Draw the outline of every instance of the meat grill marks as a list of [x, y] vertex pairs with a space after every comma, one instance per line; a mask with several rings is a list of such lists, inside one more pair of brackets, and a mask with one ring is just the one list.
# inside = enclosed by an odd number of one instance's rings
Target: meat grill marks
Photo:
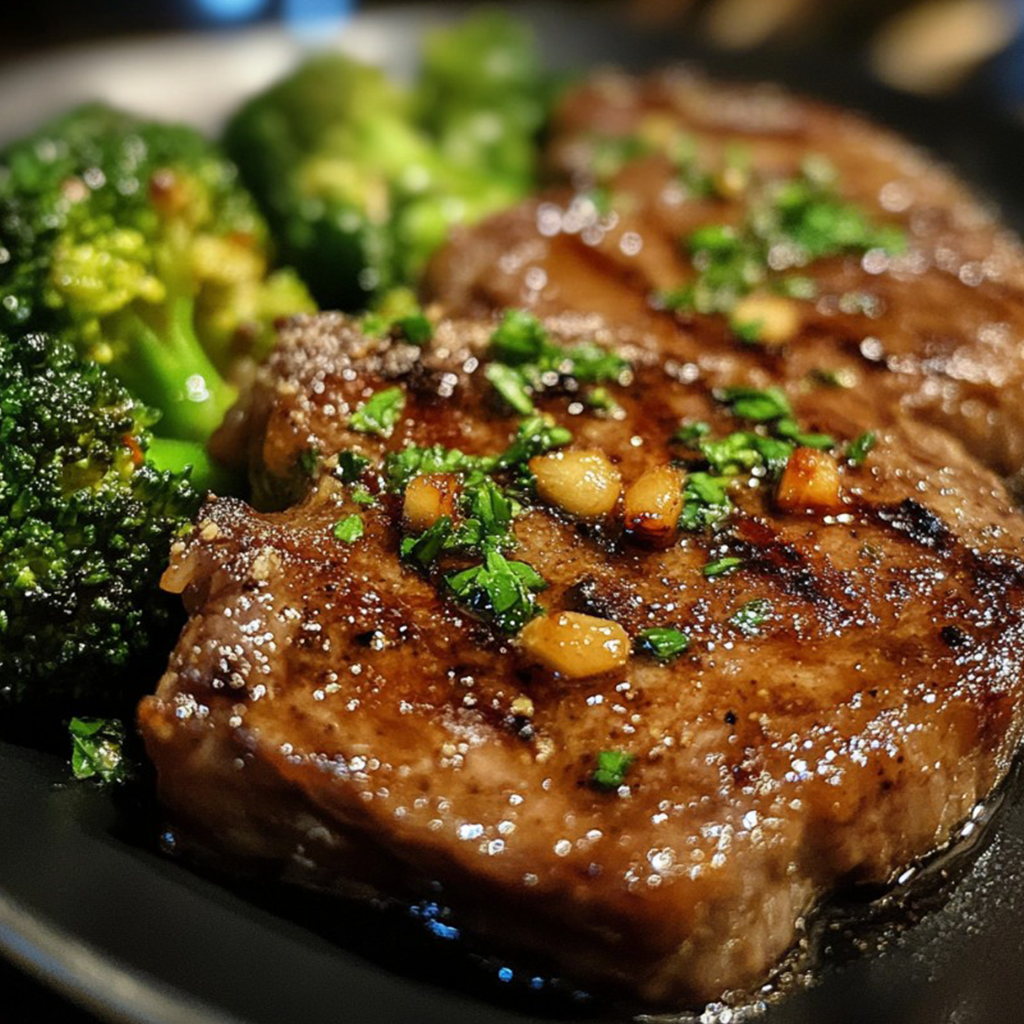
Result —
[[[1024, 466], [1024, 424], [1020, 413], [1024, 376], [1020, 347], [1024, 331], [1024, 264], [1018, 242], [954, 178], [893, 135], [849, 114], [772, 89], [716, 85], [682, 70], [635, 79], [613, 73], [597, 77], [568, 96], [557, 118], [547, 153], [553, 184], [548, 194], [460, 233], [433, 263], [426, 288], [449, 315], [484, 315], [506, 307], [530, 308], [541, 315], [587, 310], [632, 333], [636, 341], [698, 370], [709, 384], [770, 377], [794, 389], [805, 386], [809, 374], [833, 373], [861, 383], [860, 395], [883, 410], [897, 403], [914, 418], [952, 430], [978, 458], [1006, 476]], [[885, 223], [901, 226], [909, 243], [906, 253], [888, 258], [882, 251], [824, 258], [775, 276], [799, 275], [814, 282], [815, 299], [794, 301], [796, 321], [786, 344], [746, 346], [730, 331], [726, 316], [658, 310], [651, 297], [693, 281], [694, 269], [684, 241], [709, 224], [738, 225], [745, 219], [760, 182], [797, 178], [809, 153], [824, 157], [835, 169], [837, 191]], [[730, 159], [742, 182], [729, 184]], [[691, 140], [692, 149], [679, 150], [681, 139]]]
[[[635, 652], [622, 669], [587, 679], [566, 679], [530, 664], [515, 641], [444, 597], [440, 574], [466, 564], [460, 554], [445, 555], [429, 574], [401, 563], [399, 501], [370, 470], [362, 482], [380, 495], [374, 506], [356, 505], [334, 470], [338, 453], [356, 448], [377, 466], [388, 450], [438, 443], [480, 456], [505, 449], [518, 422], [484, 377], [482, 359], [494, 322], [443, 322], [428, 350], [362, 336], [351, 321], [330, 315], [293, 321], [220, 443], [248, 458], [262, 497], [270, 504], [305, 487], [303, 501], [284, 512], [257, 513], [236, 500], [212, 499], [191, 538], [175, 550], [166, 586], [183, 593], [192, 616], [155, 695], [141, 704], [140, 721], [165, 804], [180, 827], [223, 857], [329, 890], [419, 895], [434, 881], [465, 922], [501, 949], [525, 949], [588, 984], [678, 1006], [758, 983], [795, 940], [797, 919], [844, 879], [880, 882], [936, 846], [1004, 774], [1020, 731], [1024, 529], [1001, 484], [949, 435], [864, 401], [859, 391], [811, 389], [794, 396], [800, 426], [847, 440], [874, 428], [880, 441], [862, 467], [843, 467], [844, 509], [829, 516], [779, 513], [765, 484], [739, 487], [729, 531], [693, 534], [668, 547], [650, 548], [623, 538], [619, 515], [586, 524], [532, 504], [515, 520], [516, 558], [534, 567], [549, 583], [539, 599], [550, 614], [573, 609], [617, 620], [633, 638], [649, 626], [681, 627], [692, 638], [688, 652], [669, 664]], [[623, 330], [575, 314], [549, 323], [557, 341], [595, 340], [632, 358], [633, 376], [609, 388], [623, 413], [604, 417], [573, 407], [574, 395], [549, 390], [536, 397], [539, 408], [573, 432], [575, 448], [601, 448], [628, 483], [680, 453], [669, 439], [681, 420], [705, 420], [718, 435], [738, 425], [707, 387]], [[371, 394], [401, 387], [405, 409], [390, 438], [351, 431], [347, 419]], [[636, 757], [617, 792], [591, 786], [596, 755], [606, 749]], [[365, 533], [349, 545], [334, 539], [333, 524], [358, 511]], [[736, 571], [707, 580], [704, 566], [724, 553], [746, 560]], [[756, 628], [737, 616], [756, 599], [769, 608]]]

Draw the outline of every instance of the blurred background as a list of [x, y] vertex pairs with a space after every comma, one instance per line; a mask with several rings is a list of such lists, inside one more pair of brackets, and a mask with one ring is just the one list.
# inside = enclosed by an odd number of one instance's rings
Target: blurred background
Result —
[[[921, 94], [969, 93], [1024, 114], [1024, 0], [620, 0], [614, 5], [639, 25], [677, 34], [691, 46], [701, 43], [734, 51], [834, 52], [859, 63], [884, 83]], [[0, 13], [0, 62], [80, 41], [189, 30], [215, 30], [231, 26], [285, 22], [296, 24], [344, 19], [354, 10], [390, 6], [371, 0], [247, 0], [90, 0], [35, 0], [29, 3], [3, 3]], [[575, 0], [582, 13], [604, 5], [591, 0]]]

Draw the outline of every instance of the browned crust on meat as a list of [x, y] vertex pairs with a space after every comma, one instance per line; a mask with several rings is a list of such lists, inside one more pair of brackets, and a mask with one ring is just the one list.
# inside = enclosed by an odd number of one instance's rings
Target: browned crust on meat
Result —
[[[191, 539], [175, 551], [167, 585], [184, 592], [192, 617], [155, 695], [142, 702], [139, 719], [167, 807], [181, 825], [227, 856], [258, 862], [277, 873], [344, 892], [356, 883], [414, 895], [433, 882], [471, 925], [504, 948], [526, 946], [591, 984], [678, 1005], [754, 984], [792, 944], [800, 915], [843, 880], [880, 882], [938, 845], [1005, 773], [1020, 731], [1024, 529], [1000, 482], [949, 435], [848, 392], [791, 387], [800, 422], [846, 440], [873, 428], [881, 440], [864, 467], [843, 467], [844, 510], [831, 515], [779, 513], [766, 486], [742, 491], [730, 548], [748, 559], [740, 570], [709, 582], [701, 571], [723, 542], [707, 533], [658, 550], [630, 543], [616, 524], [588, 527], [538, 508], [516, 520], [517, 556], [546, 576], [545, 606], [613, 617], [632, 634], [649, 625], [681, 625], [693, 638], [688, 654], [668, 665], [634, 656], [622, 671], [574, 682], [528, 665], [509, 641], [444, 598], [435, 582], [399, 562], [397, 500], [362, 509], [366, 536], [348, 546], [333, 539], [332, 524], [356, 509], [330, 472], [336, 452], [355, 446], [374, 459], [411, 441], [491, 454], [507, 444], [517, 421], [495, 398], [478, 362], [492, 324], [445, 322], [426, 353], [394, 341], [367, 341], [343, 317], [298, 318], [284, 332], [235, 429], [269, 495], [295, 483], [299, 453], [315, 446], [322, 471], [305, 481], [303, 502], [286, 512], [257, 513], [235, 499], [209, 502]], [[723, 433], [734, 426], [702, 377], [626, 330], [574, 315], [548, 325], [561, 341], [592, 337], [633, 357], [633, 379], [612, 389], [624, 415], [604, 418], [573, 409], [571, 394], [545, 394], [539, 405], [574, 432], [576, 447], [604, 449], [627, 482], [673, 457], [669, 437], [681, 418], [703, 418]], [[352, 409], [385, 384], [403, 388], [406, 414], [388, 440], [352, 433], [346, 422]], [[629, 749], [638, 759], [620, 793], [597, 792], [587, 781], [601, 749]], [[728, 623], [735, 610], [754, 597], [770, 599], [774, 614], [757, 636], [743, 635]]]
[[[897, 406], [910, 416], [951, 431], [980, 459], [1003, 475], [1017, 474], [1024, 465], [1024, 260], [1018, 240], [949, 173], [895, 135], [855, 116], [774, 88], [720, 85], [682, 68], [637, 79], [610, 71], [569, 94], [558, 115], [547, 151], [552, 181], [550, 192], [458, 234], [436, 258], [427, 275], [426, 292], [453, 316], [481, 316], [509, 306], [529, 308], [544, 316], [582, 311], [601, 315], [611, 328], [633, 332], [638, 342], [694, 366], [711, 383], [769, 376], [799, 388], [812, 370], [841, 370], [862, 383], [861, 395], [882, 413]], [[693, 136], [706, 167], [719, 167], [726, 145], [740, 139], [757, 173], [768, 179], [796, 174], [808, 153], [823, 155], [838, 171], [838, 189], [880, 219], [905, 228], [910, 250], [896, 258], [850, 256], [820, 260], [799, 272], [817, 282], [818, 299], [800, 303], [800, 329], [788, 345], [768, 351], [753, 349], [730, 336], [723, 317], [663, 313], [652, 307], [651, 294], [683, 285], [693, 274], [681, 241], [702, 224], [736, 222], [743, 214], [745, 197], [681, 199], [677, 170], [659, 153], [630, 162], [607, 184], [616, 199], [611, 217], [598, 217], [585, 201], [593, 136], [629, 135], [651, 119], [664, 119]], [[868, 297], [859, 313], [850, 297]]]

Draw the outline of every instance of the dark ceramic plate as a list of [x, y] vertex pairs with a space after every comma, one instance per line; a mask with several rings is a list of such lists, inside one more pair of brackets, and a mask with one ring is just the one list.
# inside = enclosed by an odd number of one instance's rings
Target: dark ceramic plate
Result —
[[[197, 875], [158, 852], [157, 827], [146, 805], [121, 807], [91, 786], [69, 785], [63, 759], [0, 741], [0, 950], [49, 984], [108, 1019], [159, 1024], [536, 1024], [541, 1021], [629, 1020], [636, 1010], [595, 1002], [513, 965], [497, 964], [430, 933], [419, 919], [393, 908], [382, 914], [317, 897], [231, 885]], [[1024, 801], [1011, 784], [990, 828], [976, 822], [973, 851], [932, 866], [928, 878], [885, 900], [839, 904], [812, 938], [820, 956], [810, 987], [800, 985], [765, 1012], [768, 1024], [897, 1024], [981, 1024], [1024, 1020]], [[610, 61], [638, 70], [681, 58], [695, 58], [720, 75], [773, 79], [865, 111], [932, 149], [1001, 206], [1011, 224], [1024, 227], [1024, 187], [1020, 186], [1024, 131], [971, 103], [920, 101], [883, 90], [841, 54], [729, 57], [694, 50], [682, 34], [631, 27], [605, 7], [516, 6], [536, 24], [550, 64], [567, 70]], [[0, 113], [0, 137], [16, 135], [45, 115], [94, 96], [214, 128], [239, 99], [287, 69], [310, 41], [276, 27], [240, 33], [95, 47], [12, 67], [0, 74], [0, 95], [19, 98]], [[423, 26], [439, 14], [411, 6], [358, 16], [319, 40], [382, 63], [398, 74], [409, 64]], [[698, 1014], [698, 1020], [726, 1024], [749, 1016], [712, 1005]]]

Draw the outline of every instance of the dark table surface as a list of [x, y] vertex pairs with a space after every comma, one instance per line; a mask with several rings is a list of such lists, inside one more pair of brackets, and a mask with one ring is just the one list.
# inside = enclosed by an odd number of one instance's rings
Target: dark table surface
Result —
[[98, 1019], [75, 1006], [0, 957], [0, 990], [3, 994], [5, 1020], [10, 1024], [40, 1024], [45, 1021], [49, 1024], [93, 1024]]

